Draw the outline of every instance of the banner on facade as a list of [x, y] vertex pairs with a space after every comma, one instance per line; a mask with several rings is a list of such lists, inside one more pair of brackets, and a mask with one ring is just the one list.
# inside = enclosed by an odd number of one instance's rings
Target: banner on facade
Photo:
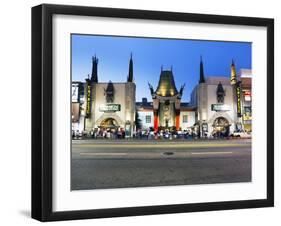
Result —
[[89, 118], [91, 114], [91, 86], [89, 82], [86, 83], [87, 87], [87, 90], [86, 99], [87, 97], [86, 102], [86, 118]]
[[242, 113], [241, 115], [241, 91], [240, 82], [237, 82], [236, 84], [236, 88], [237, 104], [237, 117], [241, 117]]

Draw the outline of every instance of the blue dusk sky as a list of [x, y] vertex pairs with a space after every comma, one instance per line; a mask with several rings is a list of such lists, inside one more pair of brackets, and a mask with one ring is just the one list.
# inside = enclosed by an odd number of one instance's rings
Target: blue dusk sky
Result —
[[136, 100], [141, 101], [142, 97], [147, 97], [150, 102], [151, 97], [148, 85], [148, 81], [156, 90], [158, 83], [162, 65], [164, 70], [170, 70], [172, 66], [175, 81], [178, 91], [182, 84], [186, 83], [183, 95], [182, 102], [188, 102], [192, 91], [199, 79], [200, 55], [202, 55], [204, 66], [205, 77], [214, 76], [230, 77], [230, 67], [232, 58], [235, 62], [237, 73], [242, 68], [251, 69], [252, 56], [251, 43], [241, 42], [208, 41], [196, 40], [163, 39], [155, 38], [144, 38], [88, 35], [78, 35], [72, 34], [72, 81], [84, 81], [91, 72], [92, 68], [92, 56], [96, 55], [99, 60], [98, 65], [98, 76], [99, 82], [107, 82], [110, 80], [113, 82], [125, 82], [127, 78], [129, 66], [129, 62], [131, 51], [133, 56], [134, 76], [134, 80], [136, 84]]

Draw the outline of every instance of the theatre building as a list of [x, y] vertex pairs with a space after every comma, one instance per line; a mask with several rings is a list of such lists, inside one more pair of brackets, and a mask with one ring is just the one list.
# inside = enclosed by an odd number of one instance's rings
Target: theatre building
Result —
[[137, 114], [141, 124], [141, 129], [148, 129], [150, 128], [156, 131], [168, 129], [171, 130], [184, 130], [191, 129], [195, 122], [195, 108], [187, 103], [181, 103], [182, 93], [184, 89], [184, 85], [181, 86], [179, 90], [177, 88], [175, 84], [174, 77], [172, 69], [170, 70], [164, 70], [161, 68], [160, 76], [158, 85], [155, 91], [151, 84], [149, 84], [150, 91], [152, 98], [152, 102], [147, 102], [147, 98], [143, 98], [143, 102], [137, 102], [136, 104]]
[[[73, 130], [85, 131], [86, 132], [105, 130], [115, 132], [120, 130], [124, 131], [127, 137], [131, 137], [134, 131], [135, 109], [135, 98], [136, 86], [133, 80], [133, 62], [132, 55], [129, 64], [129, 71], [126, 82], [112, 82], [110, 81], [106, 83], [102, 82], [98, 82], [98, 59], [95, 57], [92, 58], [92, 72], [91, 77], [87, 78], [85, 83], [79, 83], [77, 92], [79, 99], [75, 102], [75, 92], [72, 97], [72, 124]], [[73, 92], [77, 86], [75, 82], [72, 85]]]

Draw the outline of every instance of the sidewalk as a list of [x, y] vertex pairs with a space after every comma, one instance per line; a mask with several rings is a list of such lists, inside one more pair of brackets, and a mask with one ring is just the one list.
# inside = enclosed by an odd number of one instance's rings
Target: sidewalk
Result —
[[138, 139], [134, 138], [118, 139], [96, 139], [88, 138], [86, 139], [78, 139], [72, 140], [73, 145], [74, 144], [85, 143], [109, 143], [107, 144], [114, 143], [176, 143], [202, 143], [206, 143], [210, 142], [210, 143], [214, 142], [229, 143], [229, 142], [236, 143], [240, 143], [238, 142], [245, 143], [251, 143], [252, 139], [241, 138], [229, 139], [231, 138], [217, 139], [212, 138], [204, 139], [171, 139], [173, 140], [165, 139]]

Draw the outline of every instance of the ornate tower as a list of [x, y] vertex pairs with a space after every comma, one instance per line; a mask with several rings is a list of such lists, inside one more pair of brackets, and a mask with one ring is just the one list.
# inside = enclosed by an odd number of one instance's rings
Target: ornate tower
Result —
[[232, 60], [231, 67], [231, 76], [230, 81], [231, 85], [235, 85], [237, 82], [236, 68], [235, 67], [234, 60]]
[[132, 52], [130, 56], [129, 67], [129, 71], [127, 79], [127, 82], [133, 82], [133, 65], [132, 54]]
[[200, 56], [199, 73], [199, 81], [197, 86], [196, 95], [197, 101], [196, 99], [197, 107], [197, 113], [196, 117], [197, 129], [199, 133], [198, 135], [200, 136], [205, 133], [204, 132], [203, 129], [203, 125], [205, 124], [208, 117], [207, 95], [207, 84], [205, 79], [204, 68], [202, 57], [203, 56]]
[[200, 76], [199, 83], [205, 83], [204, 70], [203, 65], [202, 56], [200, 56]]
[[97, 71], [98, 63], [98, 59], [95, 55], [93, 58], [92, 56], [92, 67], [91, 82], [99, 83], [98, 82], [98, 75]]

